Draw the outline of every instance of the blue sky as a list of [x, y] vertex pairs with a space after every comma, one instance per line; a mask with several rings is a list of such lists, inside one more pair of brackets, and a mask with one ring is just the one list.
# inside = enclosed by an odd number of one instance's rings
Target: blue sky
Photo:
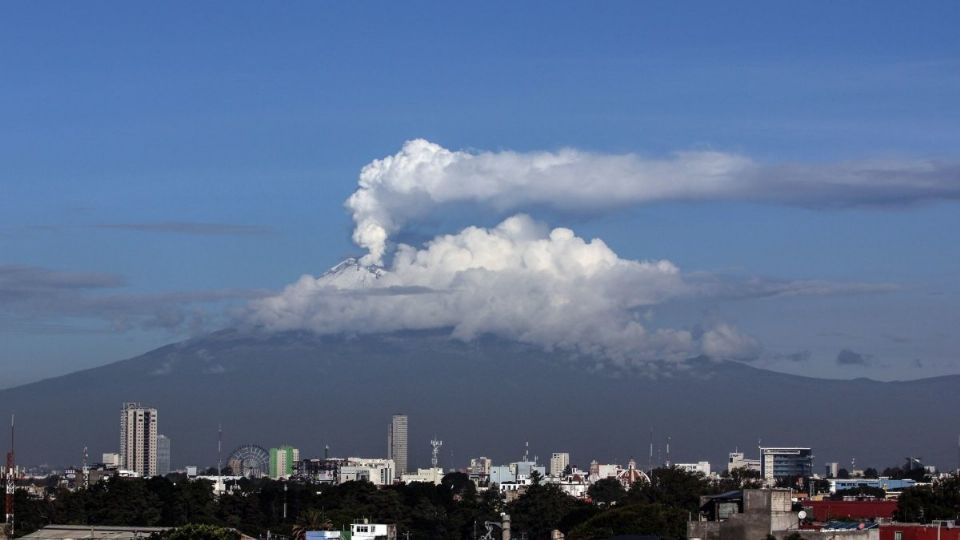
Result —
[[[869, 159], [937, 159], [955, 163], [960, 142], [960, 5], [954, 2], [734, 3], [395, 3], [63, 3], [8, 3], [0, 16], [0, 263], [16, 270], [6, 297], [0, 296], [2, 387], [125, 358], [230, 320], [221, 313], [259, 291], [276, 291], [305, 273], [317, 274], [360, 249], [349, 240], [352, 223], [343, 206], [366, 162], [397, 152], [406, 140], [423, 137], [451, 149], [537, 151], [570, 147], [598, 153], [660, 155], [686, 150], [714, 150], [746, 155], [760, 162], [839, 162]], [[710, 302], [668, 307], [663, 315], [687, 326], [719, 316], [761, 341], [766, 352], [757, 364], [793, 372], [836, 377], [908, 378], [956, 372], [960, 218], [957, 201], [937, 200], [905, 205], [824, 209], [741, 202], [665, 202], [559, 221], [583, 237], [602, 237], [622, 258], [667, 258], [686, 271], [761, 278], [896, 284], [896, 291], [880, 294]], [[55, 300], [13, 301], [13, 293], [38, 293], [22, 281], [46, 275]], [[857, 365], [836, 362], [843, 349], [866, 359]], [[801, 362], [781, 358], [808, 351]]]

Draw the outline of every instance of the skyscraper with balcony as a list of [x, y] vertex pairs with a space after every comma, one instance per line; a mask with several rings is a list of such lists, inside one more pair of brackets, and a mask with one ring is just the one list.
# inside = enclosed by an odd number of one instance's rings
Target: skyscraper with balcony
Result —
[[396, 469], [395, 473], [398, 478], [407, 473], [408, 467], [408, 419], [406, 415], [393, 415], [391, 423], [388, 427], [388, 459], [393, 459], [395, 464]]
[[129, 402], [123, 404], [121, 412], [120, 469], [132, 471], [144, 477], [150, 477], [158, 475], [158, 436], [157, 409], [146, 407], [138, 403]]

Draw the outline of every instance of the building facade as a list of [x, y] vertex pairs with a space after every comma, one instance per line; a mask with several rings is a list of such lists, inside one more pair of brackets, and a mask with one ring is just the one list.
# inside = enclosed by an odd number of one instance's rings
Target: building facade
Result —
[[711, 466], [709, 462], [705, 461], [700, 461], [696, 463], [678, 463], [674, 465], [675, 467], [694, 474], [699, 473], [709, 477], [711, 473]]
[[745, 469], [749, 471], [761, 472], [761, 464], [759, 459], [754, 459], [746, 458], [744, 453], [738, 451], [736, 452], [730, 452], [728, 458], [727, 471], [731, 472], [735, 469]]
[[762, 447], [761, 452], [761, 477], [769, 484], [774, 484], [778, 478], [785, 478], [808, 477], [812, 475], [813, 469], [813, 456], [811, 448], [793, 447]]
[[285, 479], [289, 478], [293, 475], [295, 463], [300, 460], [298, 449], [287, 445], [276, 448], [271, 448], [269, 452], [269, 476], [273, 479]]
[[559, 477], [563, 475], [563, 472], [570, 463], [569, 453], [553, 453], [550, 460], [550, 475], [554, 477]]
[[350, 481], [368, 481], [378, 486], [392, 485], [397, 476], [395, 470], [395, 462], [391, 459], [348, 457], [339, 469], [337, 483], [341, 484]]
[[157, 474], [160, 476], [165, 476], [171, 472], [171, 442], [169, 438], [164, 435], [159, 434], [157, 438]]
[[407, 415], [393, 415], [391, 423], [388, 427], [388, 459], [392, 459], [396, 468], [395, 473], [398, 478], [407, 473], [408, 469], [408, 420]]
[[138, 403], [127, 402], [123, 404], [121, 413], [120, 468], [144, 477], [157, 476], [157, 460], [158, 418], [157, 409], [143, 406]]

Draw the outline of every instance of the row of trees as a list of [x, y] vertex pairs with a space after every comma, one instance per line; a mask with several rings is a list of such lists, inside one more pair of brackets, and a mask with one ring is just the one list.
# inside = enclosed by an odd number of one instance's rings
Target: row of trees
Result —
[[[23, 489], [16, 493], [18, 534], [26, 534], [47, 524], [128, 525], [181, 527], [191, 523], [233, 528], [253, 536], [264, 536], [269, 529], [274, 535], [300, 536], [305, 530], [344, 527], [359, 518], [396, 524], [402, 533], [410, 532], [410, 538], [465, 539], [484, 533], [484, 521], [500, 522], [500, 512], [510, 513], [515, 530], [533, 540], [548, 537], [555, 528], [575, 538], [595, 538], [627, 533], [649, 533], [671, 538], [683, 538], [688, 512], [696, 511], [700, 495], [728, 488], [677, 469], [660, 469], [654, 472], [652, 482], [627, 491], [615, 480], [603, 480], [590, 487], [593, 504], [566, 495], [555, 485], [536, 479], [525, 494], [507, 504], [496, 489], [478, 492], [472, 481], [462, 473], [449, 473], [439, 486], [420, 483], [379, 488], [367, 482], [350, 482], [332, 487], [264, 480], [241, 480], [238, 491], [214, 498], [209, 481], [188, 481], [184, 478], [114, 479], [77, 491], [54, 488], [42, 499], [29, 497]], [[288, 518], [282, 517], [285, 502]]]
[[[651, 481], [638, 483], [628, 491], [614, 479], [599, 480], [589, 488], [590, 503], [568, 496], [554, 484], [542, 482], [538, 476], [523, 495], [507, 504], [496, 489], [479, 492], [464, 473], [449, 473], [439, 486], [420, 483], [379, 488], [367, 482], [350, 482], [333, 487], [263, 480], [241, 482], [237, 492], [214, 498], [210, 483], [179, 478], [115, 479], [73, 492], [57, 488], [42, 499], [32, 498], [20, 489], [16, 494], [18, 533], [24, 534], [50, 523], [96, 525], [131, 525], [180, 527], [193, 524], [232, 528], [253, 536], [264, 536], [268, 530], [275, 534], [298, 537], [307, 530], [341, 528], [362, 517], [377, 522], [396, 523], [401, 533], [410, 533], [410, 538], [453, 539], [473, 538], [484, 531], [484, 521], [500, 522], [500, 512], [510, 513], [514, 530], [533, 540], [549, 538], [554, 528], [575, 539], [604, 538], [620, 534], [647, 534], [670, 538], [685, 538], [687, 517], [698, 512], [700, 497], [756, 485], [756, 478], [738, 472], [715, 481], [674, 468], [662, 468], [651, 472]], [[960, 512], [960, 485], [955, 479], [903, 492], [897, 519], [912, 521], [956, 518]], [[207, 529], [218, 538], [227, 532]]]

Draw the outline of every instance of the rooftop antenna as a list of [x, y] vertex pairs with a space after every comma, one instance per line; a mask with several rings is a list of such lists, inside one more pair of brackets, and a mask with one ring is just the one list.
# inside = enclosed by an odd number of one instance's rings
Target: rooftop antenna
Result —
[[525, 442], [525, 449], [523, 457], [523, 462], [527, 462], [529, 461], [528, 456], [529, 458], [529, 441]]
[[330, 447], [329, 445], [325, 445], [324, 450], [324, 459], [327, 460], [329, 459], [329, 453]]
[[432, 449], [432, 453], [431, 464], [434, 469], [438, 468], [439, 460], [439, 452], [440, 448], [443, 444], [442, 440], [437, 439], [435, 435], [434, 437], [430, 442]]
[[5, 519], [8, 537], [13, 538], [14, 532], [14, 503], [15, 481], [16, 474], [15, 467], [15, 416], [11, 413], [11, 427], [10, 450], [7, 454], [6, 467], [5, 500]]

